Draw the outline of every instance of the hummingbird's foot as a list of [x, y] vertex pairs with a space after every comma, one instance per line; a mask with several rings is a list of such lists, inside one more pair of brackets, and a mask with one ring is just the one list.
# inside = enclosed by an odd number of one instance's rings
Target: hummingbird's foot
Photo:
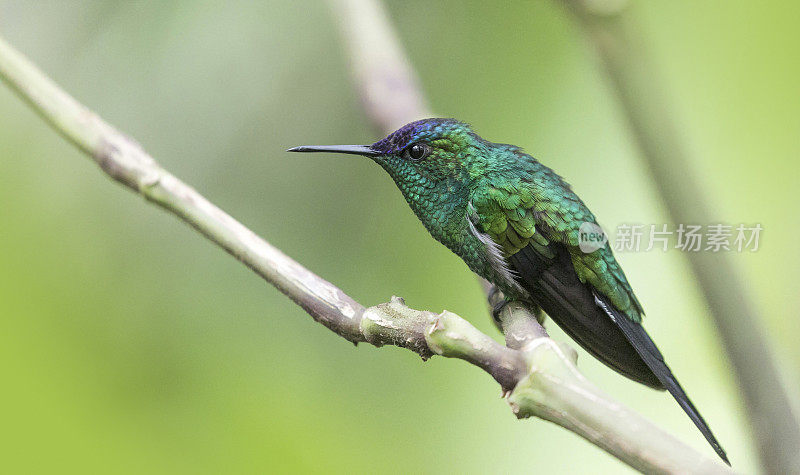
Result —
[[502, 327], [500, 319], [501, 314], [510, 301], [506, 298], [498, 287], [493, 285], [488, 293], [488, 299], [490, 306], [492, 317], [496, 327], [502, 332]]
[[504, 299], [492, 306], [491, 314], [495, 322], [499, 325], [500, 321], [500, 315], [510, 301]]
[[[503, 333], [501, 319], [501, 315], [508, 305], [516, 300], [506, 297], [500, 289], [496, 285], [492, 285], [487, 293], [492, 318], [496, 327]], [[540, 325], [544, 325], [545, 316], [541, 308], [533, 302], [525, 301], [518, 302], [525, 306], [536, 318]]]

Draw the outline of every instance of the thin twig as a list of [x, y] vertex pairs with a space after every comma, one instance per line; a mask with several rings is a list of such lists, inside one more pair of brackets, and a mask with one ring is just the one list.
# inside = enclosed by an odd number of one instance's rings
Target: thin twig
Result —
[[418, 79], [397, 38], [381, 4], [372, 0], [330, 0], [330, 5], [346, 43], [351, 69], [365, 112], [378, 129], [385, 133], [390, 132], [411, 121], [431, 116], [428, 103], [421, 91]]
[[[682, 140], [661, 83], [660, 76], [634, 17], [626, 10], [627, 2], [618, 0], [564, 0], [563, 2], [575, 16], [597, 53], [625, 112], [632, 132], [673, 221], [677, 223], [711, 223], [713, 219], [705, 192], [698, 179], [692, 172], [692, 161]], [[764, 468], [770, 473], [800, 473], [800, 428], [772, 358], [770, 347], [759, 324], [763, 318], [751, 298], [744, 280], [726, 253], [700, 252], [687, 254], [691, 268], [708, 302], [712, 317], [738, 380]]]
[[161, 167], [135, 142], [115, 129], [63, 91], [24, 57], [0, 39], [0, 77], [58, 131], [91, 157], [106, 174], [154, 204], [178, 217], [235, 257], [302, 307], [316, 320], [349, 341], [405, 347], [426, 358], [435, 354], [464, 360], [483, 369], [495, 379], [507, 393], [509, 403], [518, 417], [537, 416], [554, 422], [580, 435], [635, 468], [645, 472], [710, 473], [730, 473], [728, 468], [695, 451], [628, 409], [610, 399], [580, 375], [574, 364], [574, 356], [547, 338], [538, 338], [520, 350], [501, 345], [458, 316], [446, 311], [440, 314], [409, 309], [400, 298], [366, 309], [335, 286], [316, 275], [272, 246]]

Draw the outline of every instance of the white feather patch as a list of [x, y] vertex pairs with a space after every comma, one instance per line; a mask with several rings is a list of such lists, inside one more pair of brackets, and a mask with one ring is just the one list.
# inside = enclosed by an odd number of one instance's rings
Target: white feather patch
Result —
[[491, 267], [504, 279], [506, 283], [516, 291], [523, 295], [527, 295], [527, 292], [517, 283], [515, 273], [508, 266], [503, 249], [488, 234], [482, 233], [477, 229], [473, 221], [477, 219], [477, 214], [472, 202], [469, 202], [467, 219], [471, 234], [477, 238], [486, 247], [487, 255]]

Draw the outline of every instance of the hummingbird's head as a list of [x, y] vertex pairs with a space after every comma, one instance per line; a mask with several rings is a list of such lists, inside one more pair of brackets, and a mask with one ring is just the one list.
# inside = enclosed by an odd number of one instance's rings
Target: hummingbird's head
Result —
[[487, 171], [496, 167], [502, 154], [497, 152], [515, 147], [487, 142], [474, 133], [468, 125], [453, 119], [432, 118], [411, 122], [371, 145], [316, 146], [301, 146], [287, 150], [293, 152], [331, 152], [367, 156], [386, 170], [393, 179], [414, 212], [433, 236], [455, 252], [461, 253], [463, 242], [462, 237], [472, 188], [479, 184]]
[[320, 146], [302, 146], [288, 149], [293, 152], [327, 152], [353, 154], [367, 156], [380, 165], [390, 174], [398, 186], [412, 205], [414, 200], [425, 199], [423, 189], [444, 188], [451, 192], [460, 184], [466, 184], [478, 169], [482, 169], [480, 148], [486, 144], [467, 124], [453, 119], [430, 118], [409, 123], [382, 139], [370, 145]]

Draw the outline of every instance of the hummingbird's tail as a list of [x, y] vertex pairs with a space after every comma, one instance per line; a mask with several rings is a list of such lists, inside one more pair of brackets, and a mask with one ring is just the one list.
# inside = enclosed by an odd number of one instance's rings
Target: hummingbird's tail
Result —
[[594, 297], [597, 304], [614, 321], [648, 366], [658, 379], [674, 398], [700, 431], [718, 455], [726, 464], [730, 465], [725, 451], [717, 440], [706, 422], [689, 398], [665, 362], [662, 355], [641, 324], [631, 320], [613, 307], [606, 298], [594, 292]]
[[587, 351], [610, 367], [631, 379], [656, 389], [669, 391], [716, 452], [726, 463], [730, 464], [725, 452], [666, 364], [662, 355], [641, 324], [632, 320], [614, 307], [607, 298], [594, 291], [591, 286], [580, 281], [574, 268], [567, 250], [563, 245], [551, 243], [549, 248], [554, 256], [546, 258], [529, 245], [512, 256], [510, 260], [520, 277], [520, 283], [548, 316]]

